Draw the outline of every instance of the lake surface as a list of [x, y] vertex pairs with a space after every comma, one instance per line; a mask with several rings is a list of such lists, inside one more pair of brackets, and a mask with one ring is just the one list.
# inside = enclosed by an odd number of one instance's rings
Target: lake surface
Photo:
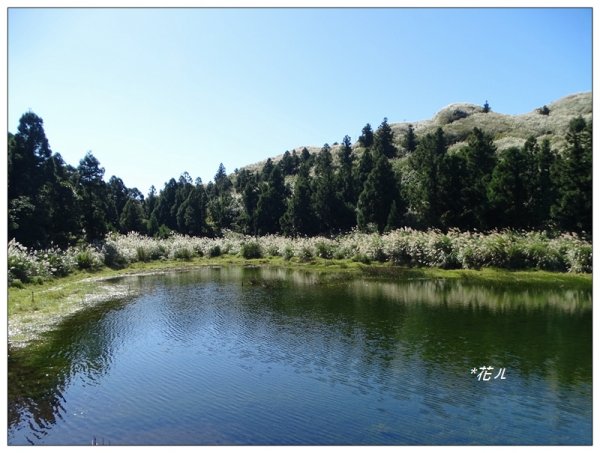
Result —
[[529, 445], [592, 444], [592, 293], [586, 290], [473, 284], [436, 280], [416, 280], [397, 283], [347, 278], [325, 284], [319, 275], [295, 271], [233, 267], [132, 278], [126, 281], [141, 292], [136, 296], [106, 303], [71, 317], [36, 346], [8, 352], [8, 444], [215, 445], [346, 445]]

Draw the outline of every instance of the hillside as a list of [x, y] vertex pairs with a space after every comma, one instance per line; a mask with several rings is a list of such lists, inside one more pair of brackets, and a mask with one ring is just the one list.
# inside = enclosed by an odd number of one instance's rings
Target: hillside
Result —
[[[461, 147], [472, 130], [477, 127], [493, 135], [495, 145], [499, 151], [514, 146], [522, 146], [528, 137], [533, 136], [539, 140], [548, 138], [553, 148], [558, 150], [562, 148], [570, 119], [581, 115], [586, 121], [592, 118], [593, 101], [591, 92], [584, 92], [570, 95], [548, 104], [549, 114], [545, 116], [537, 111], [544, 106], [536, 106], [531, 112], [517, 115], [510, 115], [494, 112], [492, 107], [492, 111], [484, 114], [482, 106], [465, 103], [455, 103], [442, 108], [432, 119], [414, 122], [398, 123], [390, 123], [398, 149], [402, 150], [401, 141], [411, 123], [418, 137], [433, 132], [441, 126], [451, 145], [450, 151]], [[309, 145], [296, 147], [289, 152], [295, 150], [299, 153], [305, 147], [312, 153], [318, 152], [322, 146]], [[267, 159], [244, 167], [246, 170], [255, 171], [260, 170]], [[275, 163], [281, 159], [283, 154], [270, 157]], [[360, 152], [358, 141], [352, 146]], [[331, 145], [335, 155], [336, 145]], [[378, 124], [373, 124], [375, 130]]]

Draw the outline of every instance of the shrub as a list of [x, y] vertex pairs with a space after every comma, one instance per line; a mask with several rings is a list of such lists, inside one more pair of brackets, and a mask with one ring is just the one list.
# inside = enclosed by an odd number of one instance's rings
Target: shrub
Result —
[[211, 257], [220, 257], [222, 253], [221, 248], [218, 244], [209, 248], [208, 256]]
[[90, 251], [86, 248], [79, 251], [76, 256], [77, 265], [79, 269], [90, 269], [92, 266], [92, 257]]
[[14, 280], [10, 281], [10, 286], [13, 287], [21, 289], [25, 287], [24, 286], [23, 282], [19, 279], [12, 279]]
[[188, 261], [192, 259], [192, 253], [190, 249], [186, 247], [181, 247], [174, 250], [173, 255], [175, 259], [180, 259]]
[[305, 262], [312, 260], [314, 256], [312, 251], [310, 247], [305, 245], [301, 247], [299, 254], [300, 261]]
[[332, 245], [325, 242], [321, 240], [322, 241], [317, 241], [315, 244], [316, 254], [317, 256], [326, 259], [331, 259], [333, 256], [333, 249]]
[[293, 249], [290, 245], [286, 245], [283, 252], [283, 258], [288, 261], [294, 256], [294, 253]]
[[104, 258], [104, 262], [107, 266], [115, 268], [122, 268], [128, 266], [128, 261], [124, 255], [121, 252], [114, 241], [107, 241], [104, 245], [103, 250]]
[[258, 242], [253, 241], [251, 242], [247, 242], [242, 244], [240, 252], [244, 259], [248, 259], [263, 258], [262, 248]]

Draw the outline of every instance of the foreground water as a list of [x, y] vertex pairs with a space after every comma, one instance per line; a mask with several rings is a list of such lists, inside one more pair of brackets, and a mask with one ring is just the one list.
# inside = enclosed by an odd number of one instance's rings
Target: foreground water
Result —
[[356, 444], [433, 445], [488, 444], [535, 445], [592, 444], [592, 322], [591, 291], [472, 284], [444, 281], [377, 282], [372, 280], [346, 279], [324, 284], [317, 274], [268, 269], [215, 268], [185, 273], [131, 278], [129, 284], [141, 287], [140, 296], [109, 302], [70, 318], [37, 345], [8, 354], [8, 444], [216, 445]]

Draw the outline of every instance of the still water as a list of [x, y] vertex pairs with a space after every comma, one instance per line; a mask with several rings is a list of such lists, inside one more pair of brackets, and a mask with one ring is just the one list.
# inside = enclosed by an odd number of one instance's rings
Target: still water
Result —
[[592, 323], [591, 290], [488, 285], [426, 280], [398, 282], [350, 279], [324, 283], [318, 274], [269, 269], [210, 268], [192, 272], [129, 278], [128, 283], [140, 289], [137, 296], [106, 303], [69, 318], [38, 345], [10, 353], [8, 364], [8, 444], [215, 445], [313, 445], [461, 445], [465, 444], [508, 445], [592, 444]]

